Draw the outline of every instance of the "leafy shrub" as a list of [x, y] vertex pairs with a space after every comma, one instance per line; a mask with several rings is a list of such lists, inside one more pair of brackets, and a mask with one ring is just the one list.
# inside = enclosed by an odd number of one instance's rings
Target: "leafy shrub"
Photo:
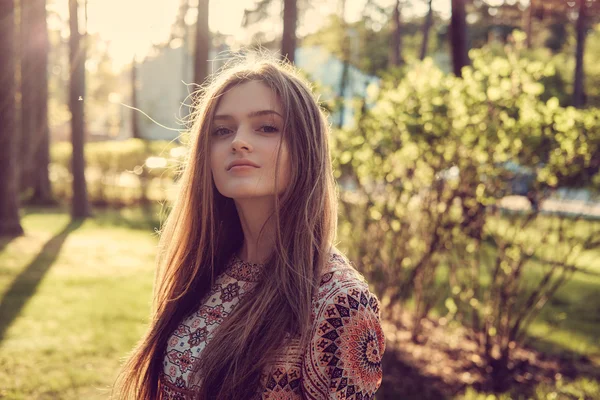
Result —
[[[184, 149], [171, 142], [159, 141], [150, 142], [137, 139], [130, 139], [125, 141], [96, 142], [86, 144], [85, 148], [86, 170], [86, 176], [90, 201], [98, 205], [118, 205], [149, 201], [148, 187], [159, 185], [160, 189], [155, 191], [151, 197], [156, 200], [163, 200], [166, 193], [166, 185], [177, 177], [177, 171]], [[50, 171], [54, 192], [59, 198], [68, 199], [71, 195], [71, 144], [66, 142], [54, 144], [51, 148], [51, 160]]]
[[[545, 87], [541, 82], [556, 75], [556, 65], [521, 58], [518, 44], [499, 57], [487, 48], [471, 51], [472, 66], [463, 69], [463, 80], [444, 73], [427, 60], [408, 69], [403, 79], [385, 79], [373, 107], [359, 111], [357, 129], [335, 131], [333, 143], [337, 176], [340, 183], [341, 204], [340, 237], [342, 247], [366, 274], [382, 298], [384, 309], [393, 310], [395, 305], [411, 299], [415, 306], [414, 340], [420, 340], [419, 331], [420, 322], [436, 304], [445, 302], [451, 314], [473, 329], [490, 377], [500, 383], [506, 373], [510, 352], [523, 338], [522, 334], [545, 303], [572, 274], [574, 262], [589, 238], [574, 234], [570, 227], [576, 224], [561, 216], [548, 218], [540, 214], [537, 206], [556, 188], [567, 184], [598, 190], [600, 179], [600, 111], [596, 109], [579, 110], [561, 107], [555, 96], [544, 101]], [[502, 209], [500, 201], [511, 189], [512, 172], [507, 167], [507, 162], [515, 162], [534, 171], [528, 197], [535, 206], [523, 215]], [[532, 265], [535, 258], [540, 272], [532, 285], [523, 285], [525, 266]]]

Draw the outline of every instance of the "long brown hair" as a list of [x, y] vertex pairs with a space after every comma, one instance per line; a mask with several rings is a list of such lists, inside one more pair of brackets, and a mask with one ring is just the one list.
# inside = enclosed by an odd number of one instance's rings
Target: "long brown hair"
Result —
[[206, 86], [196, 109], [189, 154], [181, 177], [178, 195], [161, 231], [153, 298], [152, 316], [148, 329], [124, 365], [114, 388], [118, 399], [155, 399], [158, 395], [158, 381], [167, 341], [182, 319], [195, 309], [234, 252], [242, 245], [243, 235], [238, 215], [233, 200], [222, 196], [215, 187], [210, 168], [210, 134], [213, 117], [220, 97], [233, 86], [250, 81], [259, 81], [267, 85], [277, 94], [285, 113], [285, 125], [282, 139], [289, 145], [291, 165], [291, 180], [283, 194], [275, 199], [275, 247], [265, 265], [268, 274], [223, 323], [201, 354], [200, 362], [195, 371], [201, 378], [201, 399], [239, 399], [252, 397], [257, 392], [260, 373], [270, 363], [270, 358], [284, 343], [289, 334], [301, 338], [301, 345], [306, 345], [311, 321], [311, 301], [324, 265], [327, 261], [334, 241], [337, 217], [335, 188], [328, 145], [329, 131], [325, 117], [307, 82], [290, 65], [253, 55], [226, 67]]

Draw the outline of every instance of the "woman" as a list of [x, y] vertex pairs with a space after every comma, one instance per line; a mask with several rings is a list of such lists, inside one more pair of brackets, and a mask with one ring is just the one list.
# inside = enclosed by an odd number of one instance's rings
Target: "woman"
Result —
[[118, 399], [371, 399], [382, 381], [381, 359], [385, 342], [379, 320], [379, 303], [362, 278], [333, 245], [336, 226], [336, 199], [328, 143], [328, 124], [308, 86], [289, 66], [268, 60], [246, 61], [221, 71], [204, 92], [195, 119], [189, 156], [181, 179], [178, 196], [161, 234], [153, 304], [153, 316], [148, 330], [124, 366], [116, 387]]

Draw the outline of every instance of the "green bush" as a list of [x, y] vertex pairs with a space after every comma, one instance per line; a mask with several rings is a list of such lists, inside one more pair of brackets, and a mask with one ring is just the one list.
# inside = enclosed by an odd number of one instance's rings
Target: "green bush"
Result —
[[[138, 139], [131, 139], [123, 141], [94, 142], [86, 144], [85, 148], [86, 170], [86, 179], [88, 186], [88, 193], [91, 202], [98, 205], [116, 205], [131, 204], [151, 200], [163, 200], [166, 193], [165, 186], [176, 178], [184, 150], [172, 142], [160, 141], [145, 141]], [[51, 159], [50, 172], [55, 195], [62, 199], [69, 199], [71, 195], [71, 143], [62, 142], [51, 145]]]
[[[463, 80], [444, 73], [429, 60], [408, 68], [403, 79], [385, 79], [372, 108], [358, 112], [357, 129], [335, 131], [333, 143], [337, 176], [340, 183], [341, 203], [340, 235], [341, 246], [364, 272], [382, 298], [384, 309], [391, 310], [400, 302], [412, 299], [415, 305], [414, 340], [419, 340], [419, 323], [436, 304], [445, 302], [451, 315], [472, 328], [495, 383], [501, 382], [511, 350], [548, 299], [574, 272], [568, 267], [588, 243], [578, 235], [572, 235], [563, 217], [548, 218], [538, 213], [537, 205], [523, 216], [500, 210], [500, 199], [511, 192], [511, 180], [515, 174], [507, 166], [507, 162], [515, 162], [534, 171], [528, 197], [535, 204], [541, 203], [555, 188], [566, 185], [598, 189], [600, 180], [600, 110], [563, 108], [555, 97], [548, 97], [543, 82], [555, 76], [557, 69], [553, 63], [534, 62], [521, 56], [521, 38], [516, 34], [516, 46], [506, 48], [500, 57], [488, 48], [470, 51], [472, 66], [463, 68]], [[534, 256], [540, 259], [544, 270], [535, 282], [523, 286], [524, 270]], [[489, 288], [482, 287], [487, 278]], [[498, 229], [508, 224], [511, 229]]]

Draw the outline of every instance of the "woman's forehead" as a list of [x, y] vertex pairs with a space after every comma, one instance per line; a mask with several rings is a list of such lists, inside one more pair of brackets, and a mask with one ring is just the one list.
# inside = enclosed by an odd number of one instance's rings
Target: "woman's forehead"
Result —
[[266, 110], [271, 110], [283, 116], [283, 108], [279, 96], [266, 84], [262, 82], [254, 80], [237, 84], [227, 90], [220, 99], [216, 109], [215, 116], [224, 115], [236, 117], [240, 117]]

